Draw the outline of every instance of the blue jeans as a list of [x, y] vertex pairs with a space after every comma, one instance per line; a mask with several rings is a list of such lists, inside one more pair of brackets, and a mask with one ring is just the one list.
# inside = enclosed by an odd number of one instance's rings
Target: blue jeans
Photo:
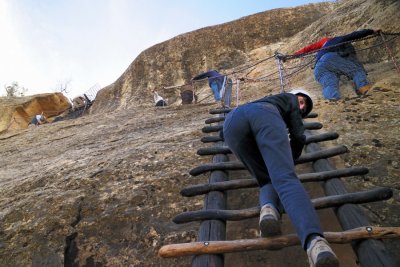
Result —
[[219, 88], [217, 81], [216, 82], [215, 80], [211, 82], [210, 85], [214, 98], [216, 101], [220, 101], [221, 99], [220, 92], [221, 88]]
[[286, 125], [277, 109], [274, 105], [267, 103], [250, 103], [238, 107], [230, 112], [226, 118], [223, 129], [225, 141], [237, 158], [242, 161], [253, 177], [257, 180], [260, 187], [260, 207], [266, 203], [270, 203], [280, 208], [280, 201], [294, 226], [304, 249], [307, 236], [311, 234], [318, 234], [322, 235], [322, 230], [320, 226], [319, 219], [308, 195], [297, 177], [291, 151]]
[[314, 72], [315, 78], [322, 86], [323, 95], [325, 99], [334, 100], [340, 99], [339, 82], [340, 75], [344, 75], [352, 79], [355, 84], [356, 90], [364, 86], [369, 84], [367, 78], [366, 73], [362, 65], [355, 58], [349, 57], [346, 58], [341, 56], [335, 52], [330, 52], [323, 55], [318, 61], [315, 66]]
[[34, 116], [30, 122], [30, 124], [37, 125], [38, 125], [39, 122], [38, 121], [36, 118], [36, 116]]

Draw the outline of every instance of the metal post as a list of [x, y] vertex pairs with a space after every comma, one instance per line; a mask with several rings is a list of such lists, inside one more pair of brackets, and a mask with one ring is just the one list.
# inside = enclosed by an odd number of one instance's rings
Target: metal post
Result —
[[192, 103], [197, 104], [197, 101], [195, 91], [196, 87], [195, 89], [195, 85], [194, 81], [191, 81], [190, 84], [192, 88]]
[[239, 93], [240, 81], [238, 78], [236, 81], [236, 106], [240, 105], [239, 104]]
[[282, 93], [286, 91], [284, 91], [285, 81], [284, 83], [283, 69], [282, 54], [278, 53], [276, 53], [275, 56], [277, 60], [279, 74], [280, 82], [281, 91], [279, 92]]
[[387, 43], [383, 33], [381, 32], [379, 32], [380, 35], [382, 39], [388, 53], [391, 57], [394, 64], [398, 72], [400, 73], [400, 69], [394, 56], [393, 55], [393, 54], [390, 48]]
[[226, 85], [227, 77], [225, 74], [223, 82], [221, 89], [219, 93], [222, 100], [224, 97], [225, 91], [226, 87], [225, 89]]

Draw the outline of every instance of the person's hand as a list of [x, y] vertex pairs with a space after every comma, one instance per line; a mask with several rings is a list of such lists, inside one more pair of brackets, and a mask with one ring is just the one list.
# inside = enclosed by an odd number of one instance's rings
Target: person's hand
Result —
[[282, 53], [277, 53], [275, 54], [276, 58], [277, 58], [283, 61], [283, 63], [286, 59], [286, 55]]

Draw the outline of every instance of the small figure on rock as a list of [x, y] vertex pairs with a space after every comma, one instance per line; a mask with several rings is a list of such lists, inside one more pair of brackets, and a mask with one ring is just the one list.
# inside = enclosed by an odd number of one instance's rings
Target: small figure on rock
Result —
[[34, 125], [38, 126], [39, 125], [46, 123], [50, 123], [49, 122], [45, 116], [44, 116], [42, 112], [41, 114], [35, 115], [32, 119], [29, 124], [29, 126]]
[[316, 62], [314, 72], [315, 78], [322, 86], [323, 97], [328, 100], [336, 100], [340, 99], [339, 82], [340, 75], [344, 75], [355, 82], [355, 93], [361, 96], [366, 95], [371, 86], [367, 78], [367, 74], [363, 66], [357, 58], [355, 48], [350, 42], [379, 32], [380, 30], [363, 29], [365, 30], [356, 31], [346, 35], [334, 37], [327, 37], [320, 40], [301, 49], [294, 53], [295, 55], [299, 55], [322, 49], [316, 53]]
[[281, 214], [286, 211], [301, 241], [302, 246], [306, 251], [311, 266], [322, 266], [339, 267], [339, 261], [325, 238], [316, 212], [308, 194], [303, 187], [295, 172], [294, 160], [300, 156], [306, 140], [302, 118], [309, 114], [313, 107], [313, 102], [307, 91], [297, 90], [290, 93], [283, 93], [267, 97], [239, 106], [228, 113], [223, 128], [223, 133], [225, 141], [235, 155], [246, 167], [250, 173], [258, 182], [260, 189], [259, 199], [261, 209], [259, 223], [262, 237], [268, 237], [281, 234]]
[[167, 106], [167, 102], [165, 101], [163, 97], [162, 97], [155, 91], [153, 91], [153, 95], [155, 104], [156, 107], [165, 106]]

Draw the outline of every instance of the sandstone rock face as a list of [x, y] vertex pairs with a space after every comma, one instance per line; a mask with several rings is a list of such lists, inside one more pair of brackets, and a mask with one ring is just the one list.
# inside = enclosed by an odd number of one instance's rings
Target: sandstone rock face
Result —
[[[396, 13], [399, 9], [399, 3], [395, 0], [386, 0], [382, 1], [378, 0], [369, 0], [367, 1], [344, 1], [339, 5], [328, 15], [316, 23], [313, 23], [306, 28], [300, 35], [300, 43], [298, 43], [293, 47], [301, 47], [307, 45], [308, 43], [316, 41], [322, 37], [346, 34], [354, 30], [367, 28], [376, 29], [381, 29], [387, 32], [398, 32], [398, 25], [397, 23], [399, 19]], [[290, 42], [292, 46], [294, 44]]]
[[[24, 129], [7, 131], [0, 134], [0, 266], [190, 266], [191, 257], [164, 259], [157, 256], [158, 249], [166, 244], [196, 241], [200, 223], [174, 224], [171, 218], [185, 211], [202, 209], [204, 197], [185, 198], [178, 193], [183, 187], [207, 182], [208, 174], [192, 177], [187, 173], [193, 168], [211, 161], [211, 157], [201, 157], [196, 154], [197, 149], [208, 145], [200, 142], [205, 120], [211, 117], [209, 110], [217, 108], [217, 103], [202, 103], [158, 108], [154, 107], [148, 85], [155, 86], [154, 78], [160, 86], [178, 83], [203, 70], [204, 65], [190, 61], [183, 63], [176, 59], [174, 64], [164, 69], [154, 62], [149, 66], [149, 59], [166, 58], [179, 53], [173, 50], [173, 44], [182, 49], [175, 41], [186, 40], [187, 47], [200, 38], [207, 40], [199, 32], [214, 32], [212, 27], [189, 33], [191, 39], [182, 35], [160, 45], [145, 51], [128, 69], [115, 84], [103, 90], [94, 113], [75, 119]], [[387, 201], [360, 205], [374, 225], [400, 226], [400, 182], [399, 109], [400, 87], [399, 76], [383, 45], [359, 52], [373, 87], [369, 97], [355, 99], [351, 81], [341, 80], [342, 100], [335, 102], [322, 101], [320, 86], [315, 81], [312, 69], [308, 68], [288, 80], [290, 87], [306, 87], [315, 97], [315, 112], [320, 115], [316, 120], [324, 125], [323, 131], [336, 131], [340, 136], [338, 140], [322, 143], [327, 147], [337, 144], [345, 144], [351, 152], [331, 160], [339, 167], [364, 166], [370, 169], [369, 174], [359, 177], [348, 177], [343, 180], [350, 191], [361, 191], [380, 186], [390, 187], [395, 194]], [[329, 32], [345, 33], [360, 28], [378, 28], [392, 32], [400, 32], [400, 1], [356, 0], [327, 5], [332, 11], [309, 25], [305, 25], [283, 39], [278, 38], [269, 45], [253, 36], [258, 43], [252, 46], [250, 37], [243, 46], [246, 63], [262, 59], [277, 50], [291, 52], [296, 50], [310, 38], [314, 40]], [[288, 250], [276, 251], [257, 251], [225, 255], [226, 263], [235, 267], [276, 265], [303, 267], [309, 266], [303, 252], [297, 247], [298, 257], [284, 257]], [[239, 104], [270, 94], [279, 92], [279, 84], [242, 82], [240, 90]], [[228, 194], [236, 199], [228, 203], [239, 203], [248, 207], [257, 205], [257, 189], [247, 189], [239, 192], [233, 191]], [[229, 233], [240, 232], [242, 238], [256, 238], [258, 230], [257, 217], [244, 222], [247, 226], [244, 231], [232, 222], [227, 223]], [[277, 69], [273, 60], [255, 68], [247, 77], [257, 77]], [[385, 240], [386, 245], [400, 267], [400, 242], [396, 240]], [[203, 54], [219, 63], [224, 46], [214, 52], [207, 51]], [[399, 57], [400, 41], [389, 43], [394, 55]], [[374, 39], [359, 45], [364, 48], [380, 43]], [[148, 95], [148, 103], [140, 104], [138, 94]], [[207, 68], [216, 68], [221, 65], [208, 62]], [[184, 63], [191, 70], [182, 72]], [[141, 65], [141, 72], [136, 72], [136, 64]], [[218, 26], [220, 32], [229, 23]], [[238, 21], [244, 24], [251, 16]], [[324, 230], [331, 231], [328, 225], [323, 224]], [[287, 15], [289, 10], [277, 10]], [[291, 62], [285, 62], [285, 66], [290, 66]], [[228, 71], [237, 67], [233, 64]], [[139, 88], [135, 84], [146, 85]]]
[[[102, 112], [138, 105], [151, 105], [151, 91], [156, 89], [172, 104], [179, 104], [179, 91], [173, 90], [159, 90], [164, 87], [187, 84], [192, 76], [207, 70], [216, 69], [224, 73], [231, 73], [237, 67], [247, 63], [273, 54], [278, 51], [288, 53], [292, 52], [305, 45], [324, 37], [345, 34], [358, 29], [365, 28], [382, 29], [388, 32], [396, 32], [399, 19], [396, 14], [399, 8], [399, 2], [394, 0], [370, 0], [368, 1], [343, 1], [339, 3], [325, 3], [313, 4], [290, 9], [277, 9], [260, 13], [231, 22], [201, 29], [181, 35], [149, 48], [141, 53], [115, 82], [99, 91], [92, 112]], [[387, 56], [385, 52], [378, 55], [366, 52], [364, 56], [365, 60], [378, 61]], [[264, 65], [264, 70], [276, 70], [276, 63]], [[394, 45], [394, 55], [400, 51], [399, 45]], [[206, 87], [205, 92], [199, 99], [205, 98], [208, 92]], [[258, 75], [259, 69], [249, 76]]]
[[71, 105], [67, 98], [61, 93], [53, 93], [49, 94], [43, 94], [24, 97], [0, 97], [0, 132], [10, 130], [24, 129], [27, 128], [29, 123], [34, 116], [41, 113], [48, 118], [56, 116], [62, 113], [71, 107]]
[[[192, 157], [196, 161], [206, 161], [196, 156], [195, 145], [200, 146], [201, 129], [209, 109], [209, 105], [199, 105], [193, 110], [193, 105], [163, 108], [144, 107], [83, 117], [6, 133], [0, 136], [1, 157], [0, 166], [0, 266], [104, 266], [166, 266], [157, 256], [157, 250], [162, 243], [171, 243], [182, 238], [188, 241], [195, 239], [197, 224], [179, 226], [170, 221], [173, 216], [188, 207], [188, 200], [179, 196], [180, 187], [203, 179], [189, 178], [188, 171], [193, 165], [185, 159]], [[202, 198], [190, 199], [190, 206], [201, 208]], [[168, 261], [171, 266], [179, 266], [182, 259]], [[192, 116], [193, 111], [203, 115]]]
[[[291, 9], [277, 9], [260, 13], [231, 22], [187, 33], [151, 47], [140, 54], [116, 82], [98, 92], [93, 108], [93, 112], [98, 112], [117, 109], [151, 102], [151, 91], [165, 86], [187, 83], [194, 75], [210, 69], [227, 70], [244, 63], [248, 60], [248, 53], [257, 48], [272, 44], [294, 35], [302, 30], [310, 24], [332, 10], [335, 5], [331, 3], [322, 3], [303, 6]], [[164, 92], [166, 97], [170, 96], [168, 92]]]

